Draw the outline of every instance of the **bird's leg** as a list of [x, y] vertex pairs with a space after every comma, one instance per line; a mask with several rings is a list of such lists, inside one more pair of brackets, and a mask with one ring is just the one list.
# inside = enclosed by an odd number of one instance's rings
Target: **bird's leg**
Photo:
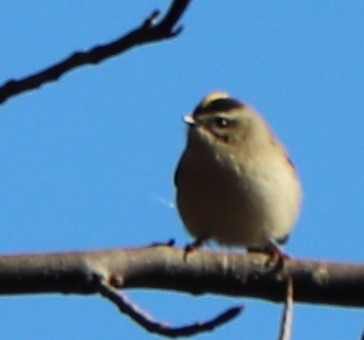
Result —
[[199, 237], [192, 242], [187, 244], [184, 249], [184, 255], [183, 257], [185, 261], [186, 261], [188, 254], [189, 254], [193, 251], [200, 248], [204, 244], [207, 239], [207, 237]]
[[269, 265], [273, 263], [275, 264], [275, 269], [282, 269], [284, 264], [284, 260], [286, 259], [290, 259], [290, 257], [288, 254], [284, 253], [282, 249], [277, 241], [273, 239], [270, 239], [265, 247], [261, 248], [257, 247], [251, 247], [247, 248], [248, 253], [249, 252], [253, 252], [264, 253], [268, 255], [269, 255], [269, 259], [267, 263]]
[[284, 253], [282, 249], [276, 240], [270, 238], [269, 243], [265, 249], [265, 250], [270, 256], [269, 262], [273, 262], [276, 263], [276, 268], [278, 269], [282, 269], [284, 264], [285, 259], [290, 259], [290, 257], [288, 254]]

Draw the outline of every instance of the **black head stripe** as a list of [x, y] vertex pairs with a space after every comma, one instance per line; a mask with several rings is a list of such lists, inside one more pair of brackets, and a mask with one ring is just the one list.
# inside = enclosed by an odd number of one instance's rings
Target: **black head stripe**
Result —
[[194, 115], [210, 113], [223, 112], [227, 112], [234, 109], [239, 109], [244, 107], [244, 104], [239, 101], [236, 99], [228, 97], [229, 98], [220, 98], [213, 100], [207, 104], [203, 102], [194, 110]]

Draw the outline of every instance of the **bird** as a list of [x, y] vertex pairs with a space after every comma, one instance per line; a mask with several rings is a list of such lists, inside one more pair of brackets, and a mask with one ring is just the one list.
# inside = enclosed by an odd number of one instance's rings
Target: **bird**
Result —
[[187, 142], [176, 169], [174, 179], [176, 190], [176, 205], [183, 223], [188, 232], [195, 240], [191, 245], [198, 246], [207, 241], [211, 240], [223, 246], [232, 247], [243, 247], [250, 251], [275, 252], [288, 240], [300, 213], [302, 198], [302, 188], [296, 169], [283, 145], [278, 139], [262, 116], [253, 108], [224, 92], [214, 92], [203, 99], [194, 110], [192, 114], [184, 116], [184, 120], [187, 125]]

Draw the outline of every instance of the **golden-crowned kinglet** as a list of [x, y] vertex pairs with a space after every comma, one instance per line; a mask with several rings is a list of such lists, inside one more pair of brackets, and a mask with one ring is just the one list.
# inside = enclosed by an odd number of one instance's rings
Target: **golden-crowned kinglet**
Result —
[[266, 250], [279, 243], [285, 243], [299, 215], [302, 195], [300, 183], [293, 164], [284, 148], [265, 121], [256, 111], [225, 93], [213, 93], [202, 100], [192, 114], [184, 117], [188, 127], [187, 145], [179, 162], [175, 175], [175, 182], [177, 189], [177, 206], [183, 222], [190, 234], [200, 241], [211, 239], [223, 245], [236, 246]]

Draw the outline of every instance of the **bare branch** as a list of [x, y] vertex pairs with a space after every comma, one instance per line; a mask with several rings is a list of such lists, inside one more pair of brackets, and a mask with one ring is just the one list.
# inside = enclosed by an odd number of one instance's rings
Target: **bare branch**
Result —
[[287, 289], [285, 305], [283, 311], [282, 315], [280, 332], [279, 339], [282, 340], [290, 340], [292, 337], [293, 312], [293, 284], [291, 279], [288, 279], [287, 284]]
[[0, 256], [0, 295], [56, 292], [61, 293], [90, 294], [99, 293], [99, 277], [103, 278], [115, 288], [146, 288], [171, 290], [199, 294], [210, 293], [224, 295], [253, 297], [278, 302], [285, 302], [287, 281], [291, 277], [294, 287], [294, 301], [303, 303], [324, 304], [351, 307], [364, 307], [364, 265], [360, 265], [286, 259], [282, 269], [277, 269], [271, 262], [269, 257], [263, 254], [243, 254], [227, 252], [209, 252], [195, 249], [184, 261], [184, 250], [165, 246], [158, 246], [134, 249], [50, 254]]
[[61, 76], [70, 71], [81, 66], [91, 64], [95, 65], [106, 59], [122, 53], [134, 47], [142, 45], [147, 43], [151, 43], [176, 37], [182, 30], [182, 26], [175, 27], [177, 23], [187, 8], [191, 0], [174, 0], [165, 16], [158, 23], [156, 22], [159, 15], [159, 11], [155, 11], [144, 21], [142, 25], [124, 36], [108, 44], [97, 46], [86, 52], [76, 52], [69, 57], [53, 65], [46, 69], [34, 74], [18, 80], [10, 80], [0, 87], [0, 105], [10, 98], [24, 92], [35, 89], [46, 83], [58, 80]]
[[151, 316], [127, 299], [126, 295], [120, 293], [113, 287], [109, 284], [104, 282], [101, 279], [100, 284], [100, 294], [116, 305], [121, 312], [129, 316], [133, 320], [149, 332], [173, 338], [183, 336], [192, 336], [202, 332], [211, 331], [220, 326], [228, 322], [239, 315], [243, 308], [244, 307], [239, 306], [231, 308], [220, 314], [216, 317], [208, 321], [200, 322], [190, 325], [175, 328], [163, 323], [158, 322], [151, 317]]

